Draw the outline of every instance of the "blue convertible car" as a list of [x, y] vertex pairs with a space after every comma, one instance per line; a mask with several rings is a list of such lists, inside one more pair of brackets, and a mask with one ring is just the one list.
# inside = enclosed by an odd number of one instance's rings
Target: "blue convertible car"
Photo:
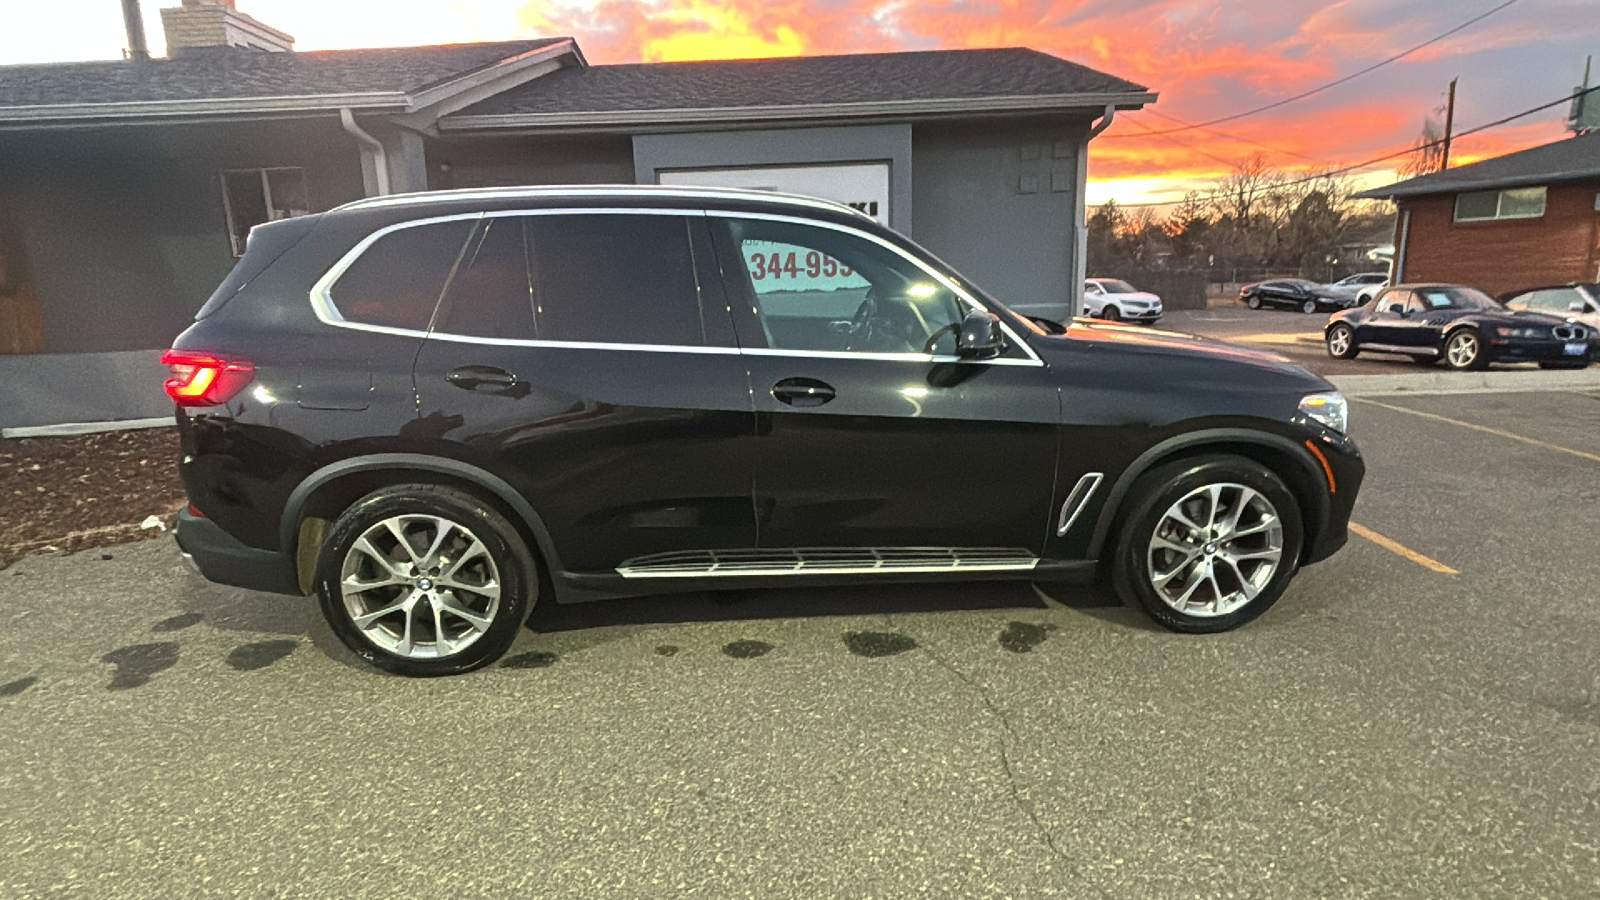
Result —
[[1465, 370], [1480, 369], [1492, 362], [1536, 362], [1543, 368], [1584, 368], [1600, 354], [1600, 344], [1593, 329], [1576, 320], [1531, 312], [1511, 311], [1477, 288], [1445, 284], [1405, 284], [1386, 288], [1362, 306], [1332, 314], [1324, 332], [1327, 351], [1335, 359], [1351, 359], [1364, 350], [1409, 355], [1418, 362], [1430, 365], [1442, 359], [1451, 369]]

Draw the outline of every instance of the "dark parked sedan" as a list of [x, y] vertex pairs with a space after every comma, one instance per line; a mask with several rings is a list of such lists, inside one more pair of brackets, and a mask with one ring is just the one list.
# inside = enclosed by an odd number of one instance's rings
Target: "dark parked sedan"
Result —
[[1350, 359], [1363, 350], [1406, 354], [1427, 365], [1442, 359], [1453, 369], [1480, 369], [1492, 362], [1538, 362], [1543, 368], [1584, 368], [1597, 354], [1593, 330], [1580, 322], [1538, 313], [1509, 310], [1488, 295], [1472, 287], [1442, 284], [1413, 284], [1388, 288], [1362, 307], [1334, 314], [1324, 332], [1328, 355], [1338, 359]]
[[1304, 279], [1278, 279], [1245, 285], [1241, 288], [1240, 298], [1250, 309], [1258, 309], [1264, 306], [1274, 306], [1298, 309], [1305, 313], [1348, 308], [1356, 302], [1353, 296], [1346, 296], [1330, 291], [1326, 287]]

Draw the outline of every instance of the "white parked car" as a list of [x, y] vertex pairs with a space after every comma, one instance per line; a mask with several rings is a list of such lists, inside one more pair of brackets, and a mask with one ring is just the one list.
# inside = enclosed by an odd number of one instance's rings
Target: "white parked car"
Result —
[[1528, 311], [1546, 314], [1583, 323], [1600, 332], [1600, 283], [1568, 283], [1570, 284], [1529, 289], [1504, 295], [1500, 298], [1505, 306], [1514, 311]]
[[1152, 293], [1139, 291], [1123, 280], [1105, 278], [1086, 279], [1084, 295], [1084, 314], [1113, 321], [1122, 320], [1147, 324], [1156, 322], [1163, 315], [1163, 305], [1160, 297]]
[[1356, 305], [1364, 303], [1388, 284], [1389, 277], [1387, 273], [1374, 272], [1354, 274], [1335, 282], [1320, 286], [1332, 296], [1352, 298]]

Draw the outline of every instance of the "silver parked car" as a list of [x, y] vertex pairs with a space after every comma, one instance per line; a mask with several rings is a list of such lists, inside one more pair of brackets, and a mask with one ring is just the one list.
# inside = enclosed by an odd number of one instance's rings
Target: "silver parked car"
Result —
[[1500, 298], [1509, 309], [1516, 311], [1531, 311], [1581, 322], [1600, 332], [1600, 283], [1569, 283], [1569, 284], [1527, 289], [1506, 294]]

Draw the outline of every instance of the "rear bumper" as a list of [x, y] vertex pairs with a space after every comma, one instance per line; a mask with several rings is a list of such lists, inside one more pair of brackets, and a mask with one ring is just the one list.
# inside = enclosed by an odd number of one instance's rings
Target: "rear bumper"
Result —
[[183, 510], [179, 512], [174, 534], [179, 547], [185, 558], [204, 577], [216, 583], [271, 593], [302, 596], [293, 559], [280, 552], [249, 547], [224, 531], [214, 523]]

